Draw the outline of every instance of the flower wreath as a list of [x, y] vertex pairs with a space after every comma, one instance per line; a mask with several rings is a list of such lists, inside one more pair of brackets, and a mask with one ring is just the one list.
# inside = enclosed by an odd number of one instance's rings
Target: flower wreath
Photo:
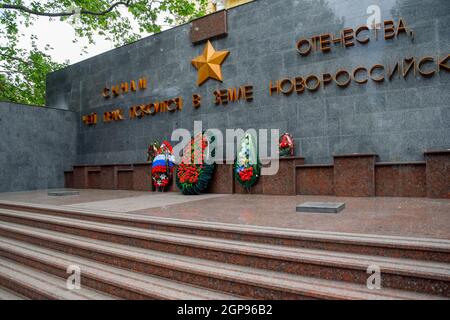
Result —
[[213, 175], [215, 167], [215, 164], [205, 164], [206, 157], [213, 156], [214, 150], [209, 150], [210, 143], [214, 141], [214, 137], [209, 138], [202, 133], [201, 137], [193, 138], [188, 146], [183, 151], [183, 156], [181, 162], [178, 166], [176, 171], [175, 180], [177, 186], [184, 195], [197, 195], [205, 191], [208, 187]]
[[279, 154], [281, 157], [294, 156], [294, 141], [292, 135], [288, 133], [284, 133], [280, 138], [279, 143]]
[[171, 144], [165, 140], [156, 151], [156, 155], [153, 160], [152, 165], [152, 178], [153, 184], [159, 191], [163, 191], [170, 183], [173, 174], [174, 162], [173, 150]]
[[248, 189], [254, 185], [257, 181], [259, 177], [260, 173], [261, 165], [258, 158], [257, 149], [255, 142], [252, 136], [247, 133], [242, 140], [239, 146], [235, 164], [234, 166], [235, 178], [239, 184]]

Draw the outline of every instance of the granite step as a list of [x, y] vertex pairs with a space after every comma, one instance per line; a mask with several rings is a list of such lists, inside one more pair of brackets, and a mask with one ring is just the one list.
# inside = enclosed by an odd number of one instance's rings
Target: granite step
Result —
[[[163, 253], [120, 245], [114, 245], [96, 240], [88, 240], [75, 236], [69, 236], [76, 246], [84, 248], [86, 253], [90, 247], [93, 251], [86, 256], [90, 259], [83, 258], [83, 254], [73, 256], [80, 253], [69, 250], [71, 254], [64, 253], [19, 241], [0, 237], [0, 256], [4, 256], [19, 262], [35, 266], [46, 266], [45, 269], [54, 268], [57, 275], [66, 265], [75, 264], [81, 267], [83, 277], [87, 277], [85, 273], [87, 268], [95, 267], [110, 273], [112, 268], [104, 266], [102, 256], [109, 256], [109, 264], [120, 266], [123, 269], [131, 270], [148, 274], [155, 274], [177, 280], [193, 283], [200, 286], [254, 299], [331, 299], [352, 300], [356, 299], [385, 300], [411, 300], [442, 299], [439, 297], [383, 288], [379, 290], [370, 290], [361, 285], [298, 276], [282, 273], [226, 264], [176, 255]], [[133, 280], [138, 276], [122, 270], [121, 274]], [[207, 297], [211, 298], [218, 295], [208, 293]], [[209, 289], [201, 292], [205, 296]], [[231, 298], [224, 295], [218, 298]], [[52, 232], [53, 237], [58, 233]]]
[[386, 257], [402, 258], [450, 263], [450, 241], [442, 239], [431, 239], [391, 236], [358, 234], [304, 230], [245, 225], [230, 224], [211, 222], [186, 220], [146, 216], [135, 214], [76, 208], [43, 204], [37, 204], [0, 200], [0, 208], [30, 212], [77, 219], [86, 221], [99, 222], [153, 230], [174, 232], [208, 237], [296, 247], [362, 254], [367, 254]]
[[78, 290], [68, 290], [64, 279], [55, 276], [23, 265], [14, 261], [0, 257], [0, 286], [14, 292], [17, 297], [23, 296], [31, 299], [42, 300], [109, 300], [114, 298], [112, 296], [98, 292], [92, 289], [82, 288]]
[[3, 259], [11, 261], [36, 270], [44, 271], [63, 280], [68, 277], [67, 270], [68, 266], [79, 266], [81, 273], [81, 285], [82, 289], [88, 288], [95, 290], [101, 291], [108, 296], [113, 296], [128, 299], [157, 299], [180, 300], [234, 300], [239, 299], [239, 297], [226, 294], [162, 278], [129, 271], [76, 256], [63, 253], [22, 242], [3, 238], [0, 237], [0, 255]]
[[0, 300], [28, 300], [25, 296], [18, 294], [8, 289], [0, 287]]
[[450, 296], [450, 265], [442, 263], [391, 258], [311, 249], [297, 248], [205, 237], [127, 227], [31, 213], [19, 212], [1, 209], [0, 220], [4, 221], [0, 226], [0, 235], [49, 247], [58, 250], [62, 246], [67, 246], [63, 238], [53, 237], [48, 231], [44, 232], [38, 228], [126, 245], [209, 260], [277, 271], [304, 276], [322, 278], [327, 280], [342, 281], [365, 284], [368, 277], [367, 272], [368, 266], [378, 266], [381, 270], [384, 287], [444, 296]]

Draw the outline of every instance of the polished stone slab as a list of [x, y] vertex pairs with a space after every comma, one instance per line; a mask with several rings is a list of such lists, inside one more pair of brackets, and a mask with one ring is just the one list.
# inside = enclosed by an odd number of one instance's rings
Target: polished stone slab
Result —
[[223, 197], [229, 195], [215, 194], [205, 194], [193, 196], [187, 196], [177, 192], [167, 192], [163, 193], [151, 192], [146, 193], [145, 195], [133, 196], [125, 198], [94, 201], [80, 203], [68, 205], [68, 207], [85, 209], [104, 210], [119, 212], [127, 212], [155, 208], [165, 208], [172, 205], [181, 205], [188, 202], [206, 200]]
[[342, 211], [345, 207], [345, 203], [323, 202], [306, 202], [302, 204], [297, 206], [296, 209], [297, 212], [316, 213], [338, 213]]
[[[173, 193], [162, 193], [160, 199], [154, 198], [155, 202], [159, 207], [140, 209], [130, 212], [145, 217], [156, 217], [233, 224], [238, 224], [244, 226], [255, 225], [273, 228], [287, 228], [295, 230], [312, 230], [316, 232], [330, 232], [353, 233], [375, 235], [446, 239], [450, 241], [450, 201], [446, 199], [409, 198], [403, 197], [369, 197], [365, 198], [322, 196], [277, 196], [236, 194], [213, 198], [199, 199], [194, 197], [193, 201], [174, 202]], [[46, 190], [0, 193], [0, 201], [17, 201], [30, 203], [47, 204], [63, 206], [116, 199], [124, 199], [124, 203], [130, 203], [130, 197], [138, 197], [153, 193], [123, 190], [87, 190], [79, 190], [80, 196], [58, 197], [49, 197]], [[315, 214], [299, 213], [295, 211], [296, 206], [306, 202], [344, 202], [346, 206], [345, 210], [339, 214]], [[118, 207], [107, 211], [117, 211], [126, 205], [119, 203]], [[85, 210], [98, 210], [99, 203], [92, 207]], [[136, 204], [142, 201], [138, 198]]]
[[53, 191], [48, 191], [47, 195], [50, 196], [77, 196], [80, 194], [79, 191], [69, 190], [51, 190]]

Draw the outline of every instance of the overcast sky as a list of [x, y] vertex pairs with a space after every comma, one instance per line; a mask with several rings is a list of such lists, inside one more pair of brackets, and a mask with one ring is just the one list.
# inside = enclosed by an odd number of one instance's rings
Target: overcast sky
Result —
[[[44, 48], [47, 43], [55, 49], [48, 52], [53, 58], [56, 61], [61, 63], [68, 59], [72, 64], [111, 49], [114, 47], [112, 42], [106, 41], [99, 37], [95, 37], [96, 41], [96, 45], [89, 45], [87, 40], [81, 40], [77, 43], [73, 43], [74, 35], [74, 31], [71, 25], [66, 22], [62, 22], [55, 20], [50, 22], [48, 18], [40, 17], [37, 20], [31, 28], [20, 30], [26, 34], [26, 36], [21, 38], [20, 46], [24, 48], [30, 48], [30, 35], [35, 34], [38, 38], [38, 42], [40, 49]], [[89, 54], [80, 55], [82, 48], [87, 45]]]
[[[47, 53], [52, 56], [54, 60], [61, 63], [68, 59], [72, 65], [73, 64], [114, 48], [113, 43], [105, 40], [99, 36], [94, 37], [96, 44], [91, 46], [87, 39], [81, 39], [76, 43], [72, 42], [75, 34], [72, 26], [66, 21], [62, 22], [57, 19], [50, 20], [48, 17], [37, 17], [32, 27], [28, 28], [23, 27], [21, 31], [27, 36], [20, 38], [20, 46], [24, 48], [30, 48], [30, 35], [35, 34], [38, 38], [39, 47], [43, 50], [47, 43], [55, 49]], [[119, 8], [123, 15], [127, 16], [133, 21], [131, 14], [130, 15], [125, 7]], [[87, 46], [88, 54], [81, 55], [84, 46]], [[148, 36], [150, 34], [144, 33], [142, 37]], [[135, 30], [138, 31], [138, 26], [135, 24]]]

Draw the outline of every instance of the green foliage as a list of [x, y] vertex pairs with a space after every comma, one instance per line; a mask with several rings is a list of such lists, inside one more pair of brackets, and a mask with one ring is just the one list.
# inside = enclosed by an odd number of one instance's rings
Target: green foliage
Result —
[[[98, 35], [113, 42], [117, 47], [140, 39], [142, 33], [156, 33], [161, 31], [163, 27], [180, 24], [205, 14], [207, 0], [46, 0], [42, 1], [28, 0], [0, 0], [0, 100], [40, 105], [45, 105], [45, 78], [47, 73], [57, 70], [66, 65], [53, 62], [49, 54], [51, 47], [47, 45], [43, 50], [37, 49], [37, 37], [33, 34], [29, 40], [31, 46], [26, 50], [19, 48], [18, 44], [19, 38], [26, 36], [20, 30], [32, 27], [38, 16], [42, 16], [52, 20], [66, 21], [71, 24], [75, 32], [74, 42], [78, 42], [82, 38], [87, 38], [90, 44], [95, 44], [94, 36]], [[133, 27], [137, 22], [138, 30]]]
[[53, 62], [48, 54], [35, 48], [29, 51], [21, 49], [6, 48], [0, 52], [2, 59], [0, 66], [0, 101], [9, 101], [19, 103], [38, 105], [45, 105], [45, 94], [46, 74], [61, 68], [65, 65]]

